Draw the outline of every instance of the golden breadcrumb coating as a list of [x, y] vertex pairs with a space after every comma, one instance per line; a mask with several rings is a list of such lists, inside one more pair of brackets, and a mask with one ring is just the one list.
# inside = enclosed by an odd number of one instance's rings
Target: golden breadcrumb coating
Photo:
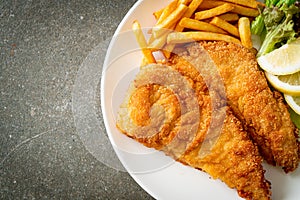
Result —
[[[175, 54], [167, 65], [151, 65], [142, 67], [130, 89], [120, 109], [117, 120], [117, 126], [121, 132], [147, 146], [163, 151], [176, 160], [192, 167], [206, 172], [214, 178], [222, 180], [231, 188], [235, 188], [240, 196], [250, 200], [271, 199], [270, 184], [264, 177], [264, 170], [261, 164], [263, 160], [259, 153], [257, 146], [253, 143], [248, 134], [243, 128], [242, 122], [235, 116], [233, 111], [227, 104], [224, 84], [219, 85], [222, 77], [216, 78], [217, 71], [211, 67], [215, 66], [205, 50], [199, 46], [197, 52], [191, 53], [186, 51], [181, 53], [179, 57]], [[169, 82], [170, 77], [176, 76], [168, 74], [169, 70], [178, 72], [184, 80], [178, 80], [179, 84], [183, 83], [189, 85], [193, 92], [183, 96], [187, 90], [183, 85], [176, 89], [171, 87], [175, 82]], [[165, 78], [170, 84], [163, 84]]]
[[[297, 168], [299, 160], [298, 148], [298, 144], [296, 136], [296, 129], [290, 118], [289, 112], [283, 102], [281, 95], [277, 92], [272, 92], [269, 87], [263, 72], [259, 70], [255, 56], [247, 49], [233, 43], [219, 42], [200, 42], [201, 46], [207, 50], [214, 61], [224, 82], [228, 103], [235, 113], [244, 124], [252, 139], [256, 142], [260, 149], [261, 154], [268, 163], [280, 166], [287, 172], [293, 171]], [[193, 45], [188, 50], [190, 54], [197, 54], [199, 47], [198, 45]]]

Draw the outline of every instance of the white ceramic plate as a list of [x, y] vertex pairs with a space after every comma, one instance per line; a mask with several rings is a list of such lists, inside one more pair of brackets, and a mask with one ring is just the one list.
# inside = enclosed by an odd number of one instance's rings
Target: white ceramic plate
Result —
[[[130, 83], [133, 79], [138, 70], [142, 58], [142, 54], [139, 49], [131, 29], [132, 22], [137, 18], [143, 27], [150, 27], [156, 22], [152, 13], [157, 10], [168, 4], [169, 0], [164, 1], [158, 0], [139, 0], [126, 15], [116, 31], [108, 49], [103, 68], [101, 84], [101, 103], [104, 120], [110, 140], [113, 146], [115, 151], [125, 168], [140, 186], [156, 199], [176, 200], [189, 199], [240, 199], [235, 190], [228, 188], [225, 184], [218, 180], [213, 180], [205, 173], [183, 165], [174, 161], [160, 152], [145, 147], [120, 133], [116, 127], [116, 115], [119, 107], [124, 98]], [[300, 198], [300, 194], [299, 190], [300, 184], [300, 170], [288, 175], [284, 174], [281, 169], [265, 165], [266, 173], [266, 178], [272, 182], [272, 199], [279, 200], [285, 199], [290, 200], [296, 200]]]

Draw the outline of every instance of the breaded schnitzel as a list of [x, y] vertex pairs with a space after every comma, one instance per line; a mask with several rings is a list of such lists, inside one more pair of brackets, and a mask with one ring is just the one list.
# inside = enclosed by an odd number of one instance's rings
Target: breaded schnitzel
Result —
[[287, 108], [284, 104], [281, 95], [276, 92], [272, 92], [268, 85], [263, 73], [258, 67], [255, 56], [245, 48], [235, 44], [220, 41], [216, 42], [202, 42], [189, 46], [188, 50], [173, 58], [172, 64], [176, 63], [181, 66], [182, 58], [189, 60], [194, 59], [201, 52], [203, 47], [207, 50], [217, 67], [226, 89], [226, 96], [229, 106], [233, 109], [234, 113], [243, 123], [245, 128], [258, 146], [262, 155], [267, 162], [271, 164], [281, 166], [287, 172], [293, 171], [297, 168], [299, 159], [298, 156], [298, 144], [296, 136], [296, 129], [291, 120]]
[[[234, 116], [230, 107], [226, 106], [225, 95], [221, 92], [223, 88], [213, 84], [208, 82], [215, 73], [212, 69], [213, 63], [204, 49], [198, 56], [201, 60], [193, 61], [197, 57], [189, 57], [191, 61], [183, 59], [179, 59], [183, 62], [175, 62], [169, 66], [161, 65], [149, 65], [142, 68], [128, 92], [128, 95], [122, 105], [117, 120], [117, 126], [121, 132], [147, 146], [163, 151], [176, 160], [193, 167], [202, 170], [226, 183], [229, 187], [237, 189], [239, 195], [244, 198], [257, 200], [266, 199], [270, 199], [270, 183], [264, 179], [264, 171], [262, 165], [262, 158], [259, 154], [258, 149], [252, 142], [239, 119]], [[199, 72], [197, 65], [202, 61], [208, 64]]]
[[220, 136], [208, 155], [201, 157], [198, 155], [201, 147], [201, 143], [199, 143], [198, 147], [188, 153], [184, 154], [180, 161], [194, 167], [204, 171], [214, 178], [218, 178], [224, 182], [231, 188], [236, 188], [240, 196], [246, 199], [253, 200], [263, 200], [270, 199], [271, 194], [270, 189], [270, 183], [264, 179], [264, 171], [262, 165], [262, 157], [260, 156], [257, 148], [248, 137], [247, 132], [243, 131], [241, 122], [228, 110]]

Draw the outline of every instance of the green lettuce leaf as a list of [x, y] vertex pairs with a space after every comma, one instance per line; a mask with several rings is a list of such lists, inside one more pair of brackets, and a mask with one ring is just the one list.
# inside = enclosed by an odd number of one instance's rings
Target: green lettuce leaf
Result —
[[289, 109], [290, 114], [291, 118], [291, 119], [298, 129], [300, 130], [300, 115], [299, 115], [294, 111], [291, 109]]
[[294, 5], [287, 6], [287, 4], [283, 4], [279, 7], [266, 7], [263, 12], [262, 15], [265, 27], [267, 31], [260, 49], [257, 56], [261, 56], [270, 52], [286, 43], [288, 43], [296, 38], [296, 33], [294, 27], [293, 15], [300, 13], [300, 9]]

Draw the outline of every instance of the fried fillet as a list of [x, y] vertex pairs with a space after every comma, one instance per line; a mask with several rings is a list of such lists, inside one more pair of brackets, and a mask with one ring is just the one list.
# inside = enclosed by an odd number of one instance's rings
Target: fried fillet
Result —
[[219, 138], [211, 150], [210, 153], [203, 157], [199, 157], [199, 149], [201, 148], [201, 144], [196, 148], [190, 152], [183, 155], [180, 159], [180, 161], [194, 167], [202, 170], [210, 174], [213, 178], [217, 178], [223, 181], [231, 188], [236, 188], [240, 196], [246, 199], [252, 200], [270, 199], [270, 184], [264, 179], [264, 171], [261, 164], [262, 160], [256, 147], [249, 138], [247, 134], [243, 129], [241, 123], [232, 113], [228, 112]]
[[[234, 115], [224, 100], [225, 93], [220, 92], [223, 88], [215, 84], [210, 84], [209, 80], [215, 72], [211, 70], [212, 63], [206, 53], [203, 49], [201, 57], [200, 63], [206, 62], [201, 75], [197, 66], [198, 60], [189, 62], [189, 60], [178, 58], [177, 62], [172, 63], [168, 66], [163, 65], [150, 65], [142, 68], [131, 87], [120, 109], [117, 120], [117, 126], [121, 132], [147, 146], [163, 151], [174, 159], [192, 167], [205, 171], [213, 177], [221, 180], [226, 183], [229, 187], [237, 189], [239, 195], [246, 199], [270, 199], [270, 183], [264, 179], [264, 171], [261, 164], [263, 159], [259, 154], [258, 149], [252, 142], [247, 133], [243, 128], [241, 122]], [[192, 89], [185, 88], [187, 85]], [[180, 85], [175, 88], [174, 85]]]
[[[256, 142], [260, 149], [261, 154], [268, 163], [280, 166], [287, 172], [293, 171], [297, 168], [299, 159], [298, 156], [298, 144], [296, 136], [296, 129], [291, 120], [286, 106], [283, 102], [281, 95], [277, 92], [272, 92], [268, 85], [263, 73], [258, 67], [255, 56], [245, 48], [238, 45], [219, 41], [220, 42], [202, 42], [199, 44], [207, 50], [217, 67], [226, 89], [226, 95], [229, 105], [233, 110], [235, 114], [244, 124], [252, 139]], [[189, 47], [186, 53], [189, 58], [197, 55], [201, 49], [198, 44]]]

